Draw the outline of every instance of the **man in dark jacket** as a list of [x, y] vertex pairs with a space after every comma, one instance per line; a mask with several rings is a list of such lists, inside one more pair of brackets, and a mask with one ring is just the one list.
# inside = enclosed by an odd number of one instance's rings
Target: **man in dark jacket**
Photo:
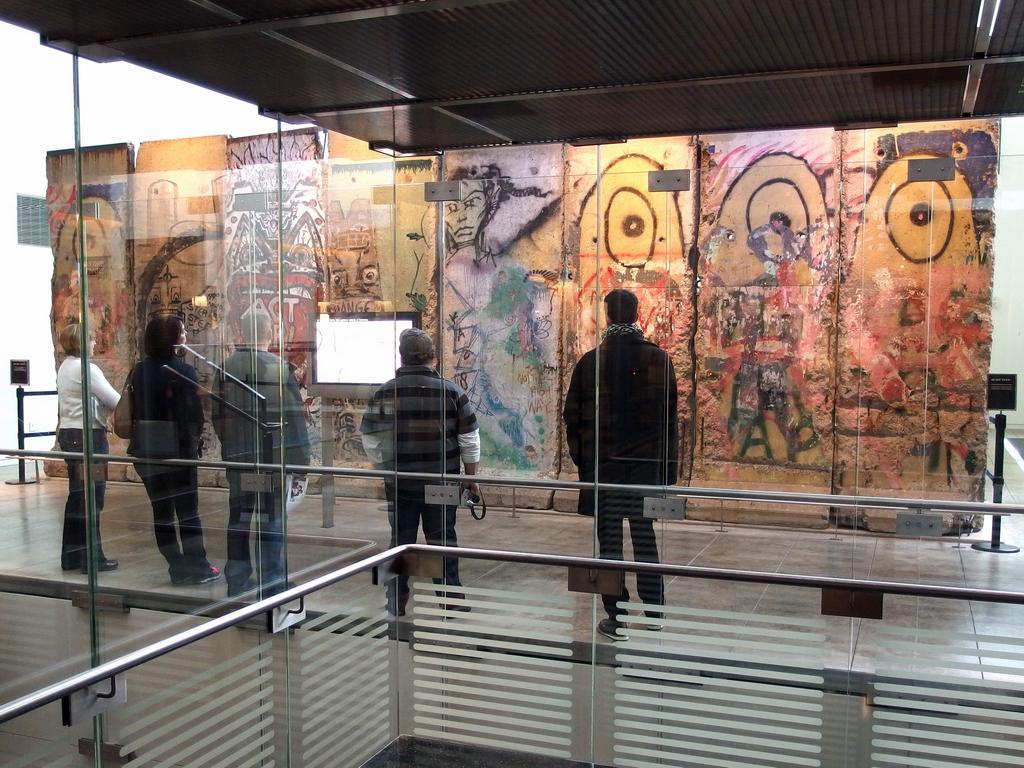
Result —
[[[644, 337], [638, 325], [638, 301], [633, 292], [615, 288], [604, 297], [609, 324], [598, 347], [586, 353], [574, 368], [563, 412], [569, 451], [582, 481], [626, 485], [673, 485], [678, 475], [676, 376], [669, 355]], [[626, 491], [599, 491], [596, 504], [593, 490], [580, 492], [579, 513], [596, 514], [600, 557], [623, 560], [622, 521], [628, 519], [635, 561], [659, 562], [653, 521], [643, 516], [643, 493]], [[614, 640], [626, 639], [618, 631], [624, 611], [617, 603], [630, 600], [624, 586], [621, 595], [603, 598], [608, 618], [600, 622], [597, 630]], [[661, 606], [665, 601], [662, 576], [638, 574], [637, 581], [639, 595], [645, 604]], [[646, 610], [647, 617], [661, 618], [661, 610]]]
[[[220, 440], [224, 460], [250, 463], [308, 465], [310, 448], [304, 402], [294, 375], [280, 357], [268, 351], [272, 334], [270, 316], [257, 313], [244, 316], [242, 324], [242, 342], [224, 362], [224, 374], [218, 374], [213, 410], [213, 423]], [[285, 497], [280, 471], [266, 470], [257, 474], [250, 471], [230, 469], [226, 471], [229, 488], [229, 521], [225, 573], [229, 596], [235, 596], [260, 586], [266, 596], [284, 588], [283, 523]], [[257, 576], [254, 580], [249, 547], [249, 534], [254, 518], [257, 526], [259, 560]]]
[[[362, 441], [367, 454], [377, 468], [411, 472], [460, 474], [460, 462], [468, 476], [476, 474], [480, 457], [480, 440], [477, 420], [466, 395], [456, 384], [443, 378], [434, 368], [435, 352], [433, 342], [423, 330], [409, 328], [400, 335], [399, 352], [402, 363], [394, 378], [380, 387], [371, 398], [361, 425]], [[441, 482], [399, 478], [396, 483], [386, 482], [389, 519], [392, 530], [392, 546], [415, 543], [421, 521], [427, 544], [457, 546], [455, 525], [456, 507], [427, 504], [424, 497], [424, 486]], [[403, 616], [409, 596], [408, 577], [399, 575], [396, 586], [389, 586], [389, 611]], [[461, 587], [458, 558], [445, 558], [443, 579], [434, 579], [448, 587]], [[460, 601], [446, 605], [449, 610], [469, 611], [469, 606]], [[462, 485], [475, 495], [479, 490], [471, 479]], [[461, 590], [447, 592], [448, 597], [457, 600], [462, 598]]]

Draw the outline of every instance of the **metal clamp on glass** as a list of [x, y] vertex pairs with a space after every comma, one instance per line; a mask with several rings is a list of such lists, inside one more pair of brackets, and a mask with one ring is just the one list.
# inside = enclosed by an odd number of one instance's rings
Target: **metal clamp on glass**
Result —
[[126, 674], [122, 673], [106, 679], [107, 690], [100, 690], [101, 684], [91, 685], [72, 692], [62, 698], [62, 724], [68, 727], [114, 708], [127, 702]]
[[644, 497], [644, 503], [643, 516], [647, 518], [677, 520], [683, 520], [685, 517], [685, 499], [680, 497], [675, 497], [665, 498], [652, 496]]
[[437, 505], [454, 506], [458, 506], [460, 502], [460, 486], [456, 485], [427, 485], [424, 489], [424, 497], [425, 503]]
[[306, 619], [305, 596], [299, 597], [299, 605], [297, 609], [293, 609], [286, 605], [280, 606], [274, 608], [266, 614], [268, 631], [272, 634], [277, 634], [305, 620]]

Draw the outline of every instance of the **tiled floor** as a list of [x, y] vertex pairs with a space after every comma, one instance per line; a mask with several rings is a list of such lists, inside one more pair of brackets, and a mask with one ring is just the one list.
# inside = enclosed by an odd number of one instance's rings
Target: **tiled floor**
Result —
[[[1024, 553], [1003, 555], [975, 551], [966, 538], [907, 539], [850, 530], [812, 531], [690, 522], [660, 524], [659, 545], [662, 561], [711, 567], [1019, 590], [1024, 582]], [[0, 485], [0, 576], [85, 584], [85, 576], [59, 570], [58, 552], [66, 482], [48, 478], [34, 486]], [[99, 575], [100, 587], [189, 596], [213, 603], [225, 598], [224, 582], [201, 587], [171, 587], [153, 539], [149, 504], [141, 485], [110, 484], [102, 523], [106, 554], [121, 561], [119, 570]], [[335, 507], [335, 527], [321, 528], [321, 498], [309, 497], [289, 519], [288, 567], [300, 582], [311, 573], [332, 569], [387, 546], [390, 531], [382, 502], [339, 498]], [[476, 522], [460, 511], [458, 533], [461, 546], [584, 555], [593, 555], [593, 519], [565, 513], [490, 509], [485, 521]], [[820, 616], [819, 595], [815, 590], [676, 578], [666, 583], [667, 604], [748, 614], [806, 617]], [[889, 596], [885, 622], [957, 632], [997, 633], [1015, 637], [1024, 634], [1024, 608], [994, 604], [961, 605]], [[461, 565], [464, 584], [543, 594], [565, 586], [565, 574], [557, 569], [467, 560]], [[828, 618], [826, 663], [838, 669], [870, 668], [874, 649], [865, 642], [872, 632], [861, 630], [861, 621]], [[214, 564], [224, 563], [227, 491], [202, 489], [201, 504], [208, 553]], [[579, 641], [591, 641], [600, 606], [590, 595], [576, 596], [575, 629]], [[1024, 461], [1008, 451], [1004, 502], [1024, 502]], [[347, 590], [375, 589], [367, 577], [332, 589], [309, 602], [342, 600]], [[1003, 522], [1004, 540], [1024, 545], [1024, 517], [1009, 517]], [[987, 539], [988, 527], [969, 541]]]

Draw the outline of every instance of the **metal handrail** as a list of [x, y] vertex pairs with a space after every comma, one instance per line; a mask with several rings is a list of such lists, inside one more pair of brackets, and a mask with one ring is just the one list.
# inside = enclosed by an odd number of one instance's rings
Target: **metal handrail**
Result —
[[667, 576], [824, 589], [840, 589], [861, 592], [1024, 605], [1024, 592], [842, 578], [616, 560], [552, 554], [413, 544], [395, 547], [204, 623], [45, 687], [0, 706], [0, 724], [53, 702], [231, 627], [265, 614], [367, 570], [388, 564], [406, 555], [456, 556], [460, 558], [595, 570], [640, 573], [654, 573]]
[[[762, 491], [742, 489], [667, 485], [632, 485], [539, 478], [527, 478], [475, 475], [471, 477], [479, 485], [557, 490], [607, 490], [717, 501], [746, 501], [766, 503], [853, 508], [895, 509], [922, 512], [930, 511], [968, 515], [1008, 515], [1024, 513], [1024, 505], [946, 500], [797, 492]], [[284, 464], [285, 472], [313, 474], [360, 479], [388, 480], [401, 479], [449, 481], [467, 477], [450, 473], [407, 472], [351, 467], [332, 467]], [[149, 463], [215, 469], [233, 469], [245, 471], [281, 471], [282, 464], [193, 459], [147, 459], [115, 454], [93, 454], [95, 460], [111, 464]], [[82, 460], [83, 453], [6, 449], [0, 448], [0, 456]]]

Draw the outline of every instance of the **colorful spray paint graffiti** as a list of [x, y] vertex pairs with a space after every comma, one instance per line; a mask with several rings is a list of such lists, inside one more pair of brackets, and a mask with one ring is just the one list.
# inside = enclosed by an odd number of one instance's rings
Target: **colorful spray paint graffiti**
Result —
[[561, 176], [543, 176], [540, 170], [559, 167], [562, 149], [546, 147], [503, 153], [501, 166], [476, 153], [454, 153], [449, 159], [449, 178], [464, 181], [464, 200], [446, 204], [444, 225], [446, 244], [442, 316], [444, 320], [442, 337], [445, 373], [466, 390], [480, 421], [484, 463], [497, 470], [551, 473], [557, 470], [558, 334], [561, 318], [560, 270], [551, 269], [560, 252], [560, 222]]
[[[51, 242], [54, 260], [52, 327], [55, 341], [61, 329], [81, 318], [81, 278], [86, 278], [89, 330], [96, 340], [94, 359], [112, 381], [124, 381], [132, 351], [128, 283], [132, 260], [128, 236], [130, 227], [129, 183], [133, 165], [132, 148], [127, 144], [98, 149], [85, 149], [82, 153], [82, 216], [79, 220], [74, 152], [54, 152], [47, 155], [47, 200]], [[80, 256], [84, 256], [85, 272], [79, 270]]]
[[693, 191], [649, 192], [648, 173], [668, 169], [693, 169], [695, 144], [689, 139], [631, 141], [620, 147], [570, 149], [566, 160], [569, 207], [575, 216], [566, 229], [567, 251], [578, 255], [572, 270], [576, 276], [575, 311], [567, 321], [565, 370], [570, 371], [579, 355], [596, 346], [604, 322], [602, 298], [614, 288], [627, 288], [639, 298], [639, 323], [648, 338], [670, 354], [677, 375], [683, 465], [688, 467], [691, 420], [686, 416], [692, 395], [694, 301], [692, 296], [694, 280], [689, 258]]
[[[280, 152], [277, 134], [228, 141], [229, 159], [224, 230], [224, 262], [229, 343], [236, 341], [242, 317], [248, 312], [268, 314], [275, 325], [283, 318], [284, 337], [275, 344], [302, 377], [305, 373], [308, 352], [313, 343], [317, 296], [324, 279], [325, 245], [325, 218], [321, 201], [322, 183], [322, 149], [316, 131], [299, 131], [282, 134]], [[279, 289], [278, 269], [282, 275]]]
[[774, 134], [701, 137], [706, 148], [702, 160], [701, 239], [697, 376], [698, 460], [694, 470], [694, 482], [810, 485], [825, 489], [830, 485], [835, 280], [838, 244], [833, 223], [836, 205], [832, 131]]
[[[839, 382], [837, 409], [838, 454], [837, 489], [978, 498], [982, 493], [987, 431], [984, 390], [990, 350], [993, 216], [998, 130], [990, 121], [908, 130], [844, 134], [844, 172], [851, 181], [843, 212], [849, 224], [847, 277], [840, 289], [841, 320]], [[936, 156], [953, 157], [956, 169], [952, 181], [922, 182], [909, 178], [908, 162]]]
[[136, 327], [141, 330], [152, 315], [173, 314], [182, 317], [192, 345], [218, 345], [220, 340], [217, 334], [224, 309], [224, 291], [220, 282], [222, 257], [220, 199], [226, 164], [226, 136], [211, 136], [177, 141], [147, 142], [140, 147], [132, 183], [134, 192], [134, 251], [136, 255]]

